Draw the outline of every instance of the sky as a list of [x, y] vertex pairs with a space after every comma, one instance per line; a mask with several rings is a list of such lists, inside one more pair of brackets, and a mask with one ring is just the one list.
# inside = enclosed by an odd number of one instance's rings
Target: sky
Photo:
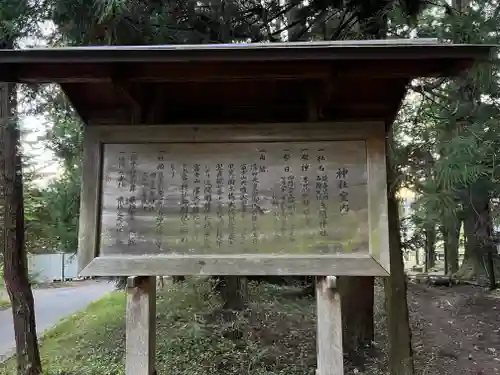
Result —
[[59, 163], [53, 152], [47, 149], [41, 140], [47, 129], [45, 121], [43, 117], [25, 116], [21, 120], [21, 131], [24, 133], [22, 139], [23, 152], [30, 158], [34, 169], [39, 177], [35, 182], [37, 185], [43, 186], [47, 184], [51, 178], [55, 177], [60, 167]]
[[[21, 140], [24, 154], [31, 158], [34, 169], [39, 177], [35, 182], [39, 185], [43, 186], [47, 184], [51, 178], [55, 177], [60, 169], [60, 165], [53, 152], [47, 149], [41, 139], [47, 130], [47, 120], [42, 116], [21, 116], [20, 121], [20, 125], [23, 135]], [[19, 44], [20, 48], [41, 47], [47, 46], [45, 39], [24, 38]], [[51, 23], [45, 22], [40, 25], [42, 33], [48, 36], [54, 31], [54, 27]]]

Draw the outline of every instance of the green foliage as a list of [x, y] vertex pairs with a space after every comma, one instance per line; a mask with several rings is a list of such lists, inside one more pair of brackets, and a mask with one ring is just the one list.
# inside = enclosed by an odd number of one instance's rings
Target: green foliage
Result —
[[75, 252], [77, 248], [77, 238], [80, 190], [80, 168], [71, 170], [67, 170], [60, 176], [48, 184], [48, 186], [43, 189], [32, 187], [27, 195], [27, 199], [30, 209], [26, 211], [27, 233], [27, 245], [31, 252], [41, 252], [53, 250], [68, 252]]
[[[17, 1], [7, 0], [0, 0], [0, 44], [5, 43], [9, 44], [28, 34], [33, 34], [36, 30], [36, 23], [38, 7], [37, 7], [36, 2], [32, 2], [28, 0], [21, 0]], [[0, 49], [5, 48], [0, 46]]]
[[306, 3], [297, 0], [275, 1], [259, 1], [255, 0], [243, 1], [159, 1], [105, 0], [101, 1], [85, 0], [49, 0], [53, 20], [59, 31], [58, 43], [84, 45], [145, 44], [189, 44], [279, 41], [283, 31], [293, 29], [291, 40], [328, 39], [346, 39], [356, 23], [362, 26], [359, 31], [362, 35], [381, 36], [385, 31], [385, 21], [388, 13], [397, 6], [405, 17], [415, 17], [427, 3], [420, 0], [403, 0], [389, 1], [385, 0], [367, 1], [312, 0]]
[[[491, 61], [482, 62], [468, 72], [455, 79], [435, 79], [419, 80], [412, 83], [412, 94], [403, 108], [396, 124], [399, 148], [398, 163], [404, 184], [416, 192], [415, 214], [412, 219], [415, 226], [421, 230], [429, 226], [442, 226], [447, 230], [454, 231], [456, 219], [462, 220], [465, 215], [478, 216], [480, 211], [491, 198], [497, 198], [500, 193], [498, 159], [498, 150], [500, 146], [500, 129], [496, 124], [500, 115], [498, 103], [500, 87], [498, 81], [498, 60], [492, 56]], [[457, 10], [446, 4], [432, 6], [422, 13], [415, 27], [395, 30], [401, 34], [413, 33], [421, 37], [434, 37], [443, 41], [459, 43], [499, 44], [500, 36], [497, 19], [500, 11], [500, 5], [492, 1], [476, 1], [470, 6]], [[488, 231], [478, 231], [469, 235], [478, 237], [476, 242], [480, 244], [490, 243], [492, 239], [478, 238]]]
[[41, 187], [27, 181], [25, 188], [25, 213], [27, 236], [27, 248], [32, 252], [60, 251], [69, 252], [75, 252], [77, 248], [77, 237], [80, 193], [82, 133], [80, 121], [61, 90], [53, 85], [48, 87], [33, 88], [28, 93], [34, 100], [29, 111], [34, 114], [43, 114], [46, 119], [46, 124], [47, 131], [43, 141], [46, 148], [54, 153], [61, 165], [59, 173], [46, 186]]

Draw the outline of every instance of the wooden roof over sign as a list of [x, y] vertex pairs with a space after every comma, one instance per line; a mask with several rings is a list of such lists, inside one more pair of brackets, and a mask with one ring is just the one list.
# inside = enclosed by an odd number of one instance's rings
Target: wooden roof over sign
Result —
[[455, 75], [477, 61], [489, 58], [491, 47], [484, 45], [462, 45], [440, 44], [433, 40], [400, 40], [251, 44], [93, 47], [51, 48], [16, 50], [0, 50], [0, 81], [32, 83], [59, 83], [82, 118], [86, 123], [127, 124], [139, 124], [276, 122], [381, 120], [391, 122], [396, 113], [409, 81], [417, 77], [431, 77]]

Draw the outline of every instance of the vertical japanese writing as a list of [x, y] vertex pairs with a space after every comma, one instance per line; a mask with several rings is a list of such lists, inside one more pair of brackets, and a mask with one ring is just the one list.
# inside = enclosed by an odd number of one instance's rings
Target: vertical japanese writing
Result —
[[336, 178], [338, 183], [339, 190], [340, 204], [340, 213], [345, 214], [349, 212], [348, 189], [348, 168], [342, 167], [337, 170], [336, 174]]
[[136, 241], [137, 233], [134, 226], [136, 207], [136, 197], [131, 195], [128, 199], [128, 223], [129, 231], [128, 242], [128, 246], [132, 246], [136, 244], [135, 239]]
[[261, 163], [265, 163], [267, 158], [267, 151], [264, 149], [259, 149], [258, 151], [260, 154], [259, 159], [261, 164], [259, 166], [259, 171], [260, 173], [264, 173], [267, 172], [267, 166], [264, 164]]
[[189, 210], [188, 187], [188, 168], [186, 164], [182, 164], [181, 177], [181, 225], [180, 229], [181, 235], [181, 242], [186, 243], [188, 239], [187, 237], [188, 231], [188, 214]]
[[128, 208], [127, 222], [128, 230], [128, 240], [127, 242], [128, 246], [133, 246], [137, 242], [135, 242], [137, 234], [135, 231], [135, 225], [136, 199], [135, 194], [137, 183], [137, 166], [138, 156], [136, 152], [132, 152], [129, 159], [130, 165], [130, 171], [129, 169], [130, 177], [129, 192], [132, 194], [127, 198]]
[[310, 191], [310, 184], [309, 177], [306, 175], [310, 168], [309, 157], [309, 151], [307, 148], [303, 148], [300, 150], [301, 170], [302, 174], [301, 179], [301, 192], [303, 212], [304, 217], [306, 226], [309, 227], [310, 223], [310, 201], [309, 197]]
[[[290, 181], [289, 179], [290, 175], [280, 177], [280, 187], [281, 195], [280, 199], [281, 223], [281, 236], [284, 236], [286, 231], [289, 218], [289, 208], [287, 204], [289, 204], [288, 198], [290, 194], [289, 189], [289, 185]], [[284, 172], [288, 174], [291, 172], [290, 160], [291, 158], [291, 151], [288, 149], [283, 149]], [[290, 227], [291, 231], [294, 230]]]
[[279, 201], [280, 213], [281, 216], [280, 221], [281, 221], [280, 234], [282, 236], [284, 236], [286, 231], [286, 185], [287, 182], [286, 177], [281, 177], [280, 180], [280, 197]]
[[294, 242], [295, 232], [295, 225], [293, 220], [295, 213], [295, 198], [294, 194], [295, 186], [295, 176], [290, 174], [287, 178], [287, 192], [288, 218], [290, 220], [289, 231], [290, 240]]
[[137, 177], [137, 165], [138, 157], [136, 153], [135, 152], [131, 154], [130, 159], [130, 192], [133, 193], [136, 191]]
[[201, 198], [200, 200], [201, 188], [201, 168], [200, 164], [196, 163], [193, 166], [193, 206], [192, 213], [193, 211], [194, 234], [195, 240], [198, 241], [198, 230], [200, 226], [200, 204]]
[[210, 248], [211, 218], [210, 214], [211, 212], [212, 194], [211, 173], [210, 166], [206, 165], [204, 171], [204, 245], [206, 248]]
[[233, 245], [235, 241], [235, 216], [236, 212], [235, 189], [235, 185], [236, 185], [234, 164], [230, 163], [228, 166], [228, 217], [228, 227], [229, 233], [228, 237], [229, 245]]
[[[123, 233], [125, 229], [125, 200], [124, 196], [120, 194], [116, 200], [117, 207], [116, 226], [116, 243], [120, 246], [122, 243], [123, 237]], [[125, 176], [126, 160], [126, 156], [124, 152], [120, 152], [118, 159], [118, 171], [117, 186], [121, 193], [125, 187]]]
[[124, 210], [125, 200], [123, 196], [118, 196], [117, 199], [117, 209], [116, 226], [116, 230], [117, 234], [116, 237], [116, 241], [118, 245], [122, 244], [122, 234], [124, 231]]
[[325, 164], [326, 162], [326, 158], [324, 154], [324, 149], [318, 149], [317, 161], [318, 163], [318, 173], [316, 179], [316, 197], [320, 204], [318, 212], [319, 214], [319, 218], [320, 236], [327, 236], [326, 226], [327, 228], [327, 208], [326, 204], [328, 200], [328, 177]]
[[223, 214], [223, 168], [223, 164], [218, 163], [216, 166], [216, 187], [217, 201], [216, 214], [218, 219], [216, 233], [216, 243], [219, 248], [222, 243], [222, 236]]
[[125, 177], [126, 159], [125, 152], [120, 152], [120, 153], [118, 157], [118, 174], [117, 185], [119, 189], [124, 189], [125, 187]]
[[175, 164], [171, 163], [170, 166], [171, 174], [171, 178], [174, 178], [176, 175], [176, 171]]
[[271, 196], [272, 207], [273, 223], [274, 227], [273, 233], [273, 237], [275, 241], [278, 241], [280, 236], [280, 215], [279, 208], [280, 210], [280, 205], [277, 194], [277, 190], [276, 186], [273, 186], [272, 189], [272, 198]]
[[156, 184], [157, 172], [152, 172], [149, 174], [148, 191], [148, 200], [147, 198], [148, 203], [147, 210], [153, 213], [156, 205]]
[[253, 244], [257, 244], [258, 238], [258, 228], [257, 217], [260, 210], [259, 203], [259, 169], [257, 164], [253, 163], [251, 166], [252, 184], [251, 200], [252, 202], [252, 240]]
[[147, 211], [148, 207], [148, 174], [147, 172], [143, 172], [141, 178], [141, 208], [143, 211]]
[[[109, 247], [111, 252], [117, 252], [119, 248], [130, 253], [162, 253], [168, 250], [175, 254], [216, 254], [293, 252], [306, 245], [309, 255], [340, 248], [351, 234], [346, 228], [348, 216], [353, 214], [350, 209], [350, 189], [354, 176], [362, 188], [356, 191], [356, 205], [366, 209], [365, 173], [366, 163], [362, 142], [350, 145], [339, 142], [273, 142], [228, 144], [220, 148], [205, 144], [193, 149], [184, 149], [182, 144], [127, 146], [113, 145], [104, 147], [103, 180], [110, 176], [110, 181], [103, 181], [101, 244]], [[355, 219], [366, 228], [367, 213], [363, 209]], [[357, 236], [351, 245], [361, 247], [356, 241], [367, 241]], [[360, 166], [352, 171], [351, 164]]]
[[248, 169], [247, 164], [240, 164], [240, 189], [241, 211], [241, 223], [242, 221], [241, 235], [240, 233], [242, 243], [246, 241], [246, 230], [244, 218], [247, 210], [248, 202], [248, 175], [247, 177]]
[[165, 194], [163, 186], [164, 184], [164, 171], [165, 167], [164, 160], [164, 153], [161, 151], [157, 158], [156, 175], [157, 173], [157, 193], [156, 212], [156, 216], [155, 220], [156, 224], [156, 239], [155, 244], [159, 250], [162, 248], [163, 236], [163, 227], [165, 218], [164, 215], [164, 194]]

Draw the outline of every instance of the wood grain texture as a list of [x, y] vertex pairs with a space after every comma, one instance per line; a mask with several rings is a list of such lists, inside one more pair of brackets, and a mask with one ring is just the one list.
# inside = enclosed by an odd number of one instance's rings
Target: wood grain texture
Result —
[[[326, 258], [322, 255], [316, 255], [317, 259], [303, 258], [294, 254], [289, 258], [266, 254], [262, 255], [243, 253], [234, 257], [228, 252], [207, 257], [198, 252], [184, 257], [148, 254], [143, 256], [126, 255], [126, 250], [120, 249], [114, 253], [102, 254], [94, 259], [98, 253], [100, 226], [100, 211], [101, 180], [105, 180], [105, 174], [101, 174], [102, 166], [101, 143], [113, 147], [122, 143], [134, 143], [148, 150], [150, 147], [138, 144], [146, 143], [156, 147], [160, 143], [178, 144], [187, 142], [195, 149], [208, 143], [233, 142], [244, 144], [255, 142], [290, 142], [290, 144], [305, 142], [362, 141], [368, 140], [367, 155], [365, 161], [365, 178], [375, 182], [381, 169], [379, 154], [384, 151], [373, 146], [377, 139], [385, 139], [384, 123], [372, 122], [358, 123], [250, 124], [241, 125], [137, 126], [92, 126], [86, 128], [86, 139], [85, 160], [89, 160], [86, 164], [84, 175], [85, 184], [82, 190], [82, 212], [80, 225], [79, 256], [81, 269], [85, 268], [81, 275], [122, 275], [127, 276], [133, 274], [147, 275], [224, 274], [301, 274], [322, 275], [326, 274], [349, 275], [387, 275], [383, 260], [384, 254], [383, 221], [381, 228], [382, 237], [372, 230], [382, 219], [384, 200], [377, 205], [372, 204], [379, 201], [379, 197], [371, 192], [366, 192], [365, 207], [374, 207], [375, 213], [369, 214], [366, 220], [370, 235], [368, 249], [375, 254], [376, 262], [368, 256], [359, 257], [356, 251], [346, 257], [341, 253]], [[351, 226], [359, 227], [357, 222]], [[228, 148], [226, 144], [220, 148]]]
[[156, 277], [132, 277], [128, 279], [127, 292], [126, 319], [126, 340], [125, 371], [126, 375], [156, 375], [155, 366], [156, 326]]
[[331, 289], [327, 277], [322, 276], [317, 278], [316, 283], [317, 313], [317, 375], [343, 375], [343, 356], [342, 333], [341, 306], [341, 301], [339, 291], [332, 287]]
[[304, 123], [278, 123], [266, 124], [260, 123], [250, 124], [216, 125], [197, 124], [189, 125], [120, 125], [116, 124], [110, 125], [90, 124], [90, 127], [102, 143], [147, 143], [180, 142], [200, 143], [209, 142], [227, 142], [300, 141], [358, 140], [364, 140], [371, 137], [385, 137], [385, 126], [383, 122], [369, 121], [363, 122], [326, 122]]
[[81, 273], [82, 276], [127, 276], [131, 274], [142, 275], [280, 275], [323, 275], [329, 273], [340, 276], [387, 276], [388, 272], [382, 268], [380, 264], [368, 254], [342, 254], [326, 256], [317, 255], [305, 256], [277, 256], [261, 254], [244, 255], [185, 255], [181, 256], [151, 255], [137, 256], [125, 255], [103, 256], [95, 258]]
[[333, 141], [323, 142], [207, 143], [196, 145], [186, 143], [128, 144], [105, 144], [104, 149], [103, 187], [101, 203], [101, 255], [190, 254], [303, 254], [368, 253], [369, 247], [366, 148], [365, 141]]
[[83, 143], [84, 149], [83, 162], [82, 183], [80, 203], [78, 249], [78, 268], [80, 272], [92, 261], [97, 254], [99, 221], [100, 203], [101, 159], [101, 154], [102, 148], [97, 133], [89, 128], [84, 129], [84, 139]]
[[380, 263], [383, 268], [390, 273], [389, 250], [388, 217], [386, 191], [387, 191], [386, 168], [385, 161], [386, 157], [385, 138], [376, 137], [372, 137], [367, 140], [368, 168], [368, 202], [370, 242], [370, 253], [373, 258]]

